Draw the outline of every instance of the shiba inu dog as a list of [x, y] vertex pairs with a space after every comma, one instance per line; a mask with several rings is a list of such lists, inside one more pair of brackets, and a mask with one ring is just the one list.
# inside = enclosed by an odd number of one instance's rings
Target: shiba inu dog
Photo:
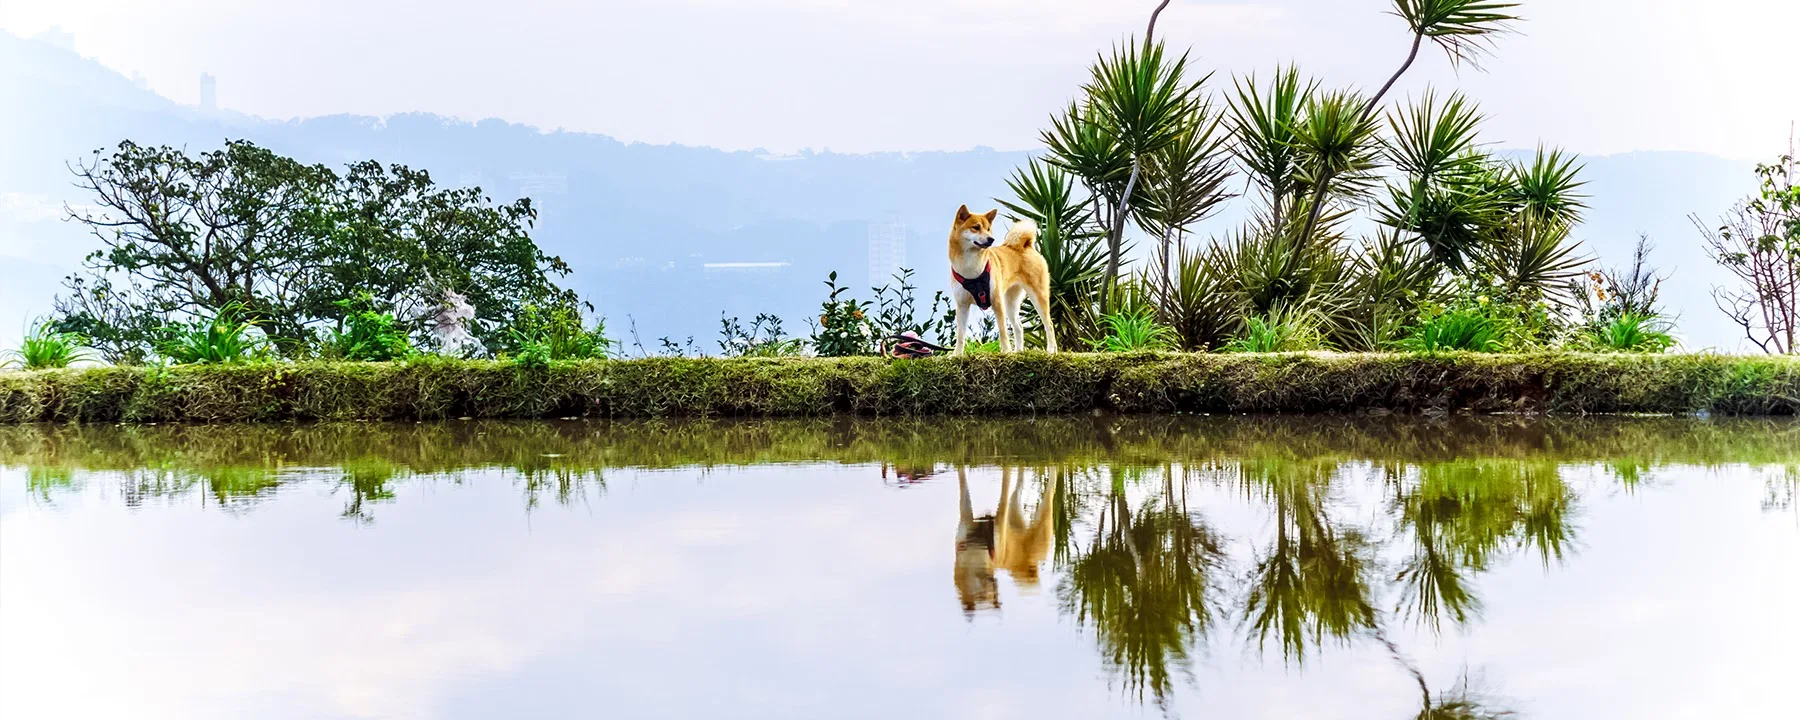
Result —
[[955, 547], [953, 579], [965, 614], [972, 614], [981, 608], [999, 608], [995, 569], [1006, 570], [1021, 587], [1033, 588], [1038, 584], [1040, 565], [1048, 552], [1055, 529], [1053, 510], [1056, 488], [1052, 482], [1040, 498], [1034, 517], [1027, 519], [1019, 501], [1025, 476], [1021, 469], [1017, 485], [1013, 484], [1010, 469], [1003, 468], [1000, 499], [995, 514], [974, 517], [965, 470], [959, 467], [960, 511]]
[[1058, 349], [1049, 306], [1049, 273], [1047, 263], [1037, 248], [1038, 229], [1032, 220], [1022, 219], [1012, 224], [1003, 241], [996, 242], [992, 232], [997, 210], [974, 215], [965, 204], [958, 209], [949, 238], [949, 258], [953, 280], [951, 294], [956, 304], [956, 339], [954, 354], [964, 353], [970, 306], [993, 310], [1002, 352], [1024, 349], [1024, 333], [1021, 314], [1024, 299], [1028, 294], [1044, 326], [1046, 351], [1053, 353]]

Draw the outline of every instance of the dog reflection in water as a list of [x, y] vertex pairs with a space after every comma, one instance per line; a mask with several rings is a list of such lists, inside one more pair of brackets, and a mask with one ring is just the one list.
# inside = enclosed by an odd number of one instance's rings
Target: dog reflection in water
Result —
[[1056, 492], [1054, 483], [1048, 484], [1038, 501], [1034, 516], [1028, 518], [1022, 508], [1021, 497], [1025, 481], [1022, 469], [1015, 485], [1010, 468], [1002, 468], [1001, 492], [996, 512], [978, 518], [974, 516], [965, 469], [957, 469], [960, 494], [960, 515], [955, 544], [954, 582], [965, 613], [972, 616], [978, 609], [999, 607], [995, 569], [1005, 570], [1020, 587], [1035, 588], [1039, 579], [1039, 566], [1048, 552], [1054, 532], [1053, 506]]

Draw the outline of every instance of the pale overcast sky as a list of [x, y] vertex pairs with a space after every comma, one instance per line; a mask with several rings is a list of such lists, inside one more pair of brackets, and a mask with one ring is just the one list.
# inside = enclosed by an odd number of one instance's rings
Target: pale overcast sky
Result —
[[[473, 0], [2, 0], [0, 29], [29, 37], [56, 26], [73, 35], [76, 50], [126, 74], [141, 73], [152, 89], [182, 103], [196, 103], [201, 71], [216, 75], [220, 106], [269, 118], [428, 111], [469, 119], [496, 117], [537, 126], [603, 133], [625, 140], [790, 151], [805, 147], [851, 151], [1034, 147], [1047, 114], [1070, 98], [1096, 51], [1141, 28], [1155, 0], [519, 0], [504, 2]], [[1518, 34], [1503, 38], [1486, 71], [1453, 70], [1440, 54], [1428, 55], [1402, 91], [1456, 84], [1479, 99], [1491, 117], [1488, 138], [1509, 147], [1549, 143], [1598, 154], [1637, 150], [1693, 150], [1750, 160], [1783, 151], [1800, 105], [1792, 74], [1800, 52], [1800, 1], [1780, 0], [1525, 0]], [[1175, 1], [1158, 32], [1178, 48], [1191, 47], [1199, 66], [1236, 74], [1292, 60], [1335, 83], [1376, 87], [1404, 53], [1406, 37], [1387, 0], [1266, 0], [1255, 2]]]

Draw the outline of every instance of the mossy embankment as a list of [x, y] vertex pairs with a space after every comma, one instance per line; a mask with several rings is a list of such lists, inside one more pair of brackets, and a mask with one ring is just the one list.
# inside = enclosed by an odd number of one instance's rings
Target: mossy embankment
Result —
[[918, 360], [794, 358], [774, 359], [663, 358], [571, 362], [533, 368], [505, 362], [431, 359], [392, 363], [274, 363], [165, 367], [109, 367], [0, 374], [0, 422], [205, 422], [481, 418], [886, 415], [1016, 415], [1108, 411], [1126, 413], [1474, 412], [1795, 414], [1800, 411], [1800, 358], [1705, 355], [1612, 355], [1190, 354], [1152, 353], [1123, 355], [1027, 353]]

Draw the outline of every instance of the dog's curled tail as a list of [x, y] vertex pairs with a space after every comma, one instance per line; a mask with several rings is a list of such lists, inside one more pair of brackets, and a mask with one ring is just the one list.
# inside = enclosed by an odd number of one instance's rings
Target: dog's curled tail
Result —
[[1039, 236], [1039, 231], [1035, 222], [1027, 218], [1021, 218], [1012, 224], [1007, 233], [1004, 244], [1008, 246], [1024, 249], [1031, 249]]

